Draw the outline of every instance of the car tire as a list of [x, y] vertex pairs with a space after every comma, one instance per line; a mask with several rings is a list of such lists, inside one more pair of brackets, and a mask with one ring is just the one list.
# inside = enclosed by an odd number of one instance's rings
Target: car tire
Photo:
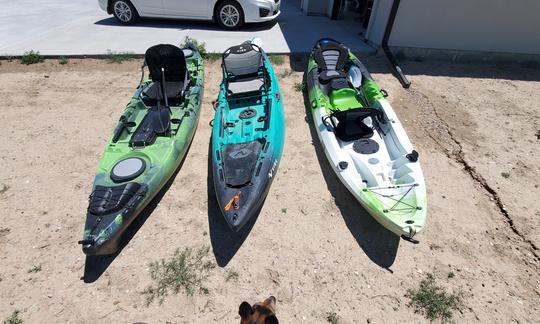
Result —
[[134, 23], [139, 17], [137, 10], [129, 0], [114, 0], [111, 5], [111, 9], [116, 19], [121, 23], [125, 25], [129, 25]]
[[239, 3], [235, 1], [227, 0], [218, 4], [216, 12], [216, 19], [219, 25], [225, 29], [234, 30], [240, 28], [244, 23], [244, 15], [243, 10]]

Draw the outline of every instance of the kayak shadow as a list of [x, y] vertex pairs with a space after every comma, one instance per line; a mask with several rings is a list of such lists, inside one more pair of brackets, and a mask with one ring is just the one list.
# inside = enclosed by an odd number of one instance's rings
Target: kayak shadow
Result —
[[212, 162], [212, 145], [210, 140], [208, 155], [207, 191], [208, 205], [208, 215], [209, 229], [212, 248], [216, 261], [219, 267], [226, 267], [245, 241], [255, 224], [264, 204], [264, 200], [259, 208], [247, 223], [237, 232], [232, 231], [225, 220], [218, 203], [214, 188]]
[[126, 229], [120, 241], [118, 250], [115, 254], [100, 256], [87, 256], [85, 261], [84, 276], [80, 279], [87, 283], [92, 283], [98, 280], [116, 258], [129, 243], [153, 212], [172, 184], [183, 165], [185, 158], [169, 180], [137, 217]]
[[395, 260], [400, 241], [400, 237], [385, 228], [376, 221], [359, 203], [339, 179], [330, 165], [316, 131], [311, 112], [307, 90], [303, 92], [306, 115], [306, 122], [308, 123], [313, 143], [319, 164], [328, 189], [332, 195], [346, 225], [353, 236], [366, 255], [376, 264], [382, 268], [387, 269], [392, 266]]

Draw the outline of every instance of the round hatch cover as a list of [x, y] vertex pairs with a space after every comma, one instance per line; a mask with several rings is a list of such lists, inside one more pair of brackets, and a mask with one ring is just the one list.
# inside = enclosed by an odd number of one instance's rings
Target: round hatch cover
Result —
[[371, 139], [362, 139], [355, 141], [353, 145], [353, 150], [358, 153], [363, 154], [372, 154], [378, 152], [379, 148], [379, 144], [375, 141]]
[[256, 110], [248, 108], [248, 109], [243, 110], [239, 115], [240, 118], [243, 119], [247, 119], [252, 118], [257, 114]]
[[143, 159], [131, 157], [120, 161], [116, 163], [116, 165], [112, 168], [111, 175], [111, 179], [116, 182], [122, 182], [131, 180], [137, 177], [142, 174], [146, 167], [146, 163]]

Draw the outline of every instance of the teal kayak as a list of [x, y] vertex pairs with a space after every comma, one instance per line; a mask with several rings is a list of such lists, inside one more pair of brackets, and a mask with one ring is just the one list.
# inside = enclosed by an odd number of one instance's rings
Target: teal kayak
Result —
[[216, 195], [220, 208], [230, 228], [234, 231], [239, 231], [262, 206], [276, 173], [283, 151], [285, 132], [285, 123], [282, 98], [280, 92], [278, 82], [267, 55], [262, 48], [251, 42], [246, 42], [240, 45], [232, 47], [223, 53], [223, 79], [215, 106], [216, 111], [212, 130], [212, 153], [213, 177]]
[[97, 170], [87, 212], [83, 238], [80, 242], [84, 253], [88, 255], [106, 255], [115, 253], [118, 249], [121, 238], [126, 229], [171, 178], [185, 156], [196, 131], [203, 94], [204, 73], [202, 56], [193, 48], [181, 49], [172, 45], [157, 45], [146, 51], [145, 62], [150, 72], [150, 79], [141, 83], [122, 115], [117, 126], [107, 144]]

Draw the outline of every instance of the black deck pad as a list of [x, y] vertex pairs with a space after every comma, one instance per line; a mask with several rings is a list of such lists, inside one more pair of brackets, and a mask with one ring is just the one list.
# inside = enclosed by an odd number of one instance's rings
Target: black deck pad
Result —
[[258, 158], [263, 147], [264, 143], [258, 140], [239, 144], [232, 144], [226, 145], [223, 151], [223, 157], [225, 181], [226, 185], [230, 187], [240, 187], [250, 183], [254, 174], [255, 169]]
[[166, 107], [151, 107], [148, 111], [141, 123], [137, 128], [130, 140], [130, 146], [135, 147], [142, 147], [150, 145], [154, 143], [158, 135], [164, 135], [170, 130], [170, 110]]
[[139, 183], [132, 182], [123, 185], [111, 187], [101, 186], [96, 186], [91, 196], [88, 211], [91, 214], [97, 216], [105, 215], [118, 212], [124, 208], [137, 192], [141, 186]]

